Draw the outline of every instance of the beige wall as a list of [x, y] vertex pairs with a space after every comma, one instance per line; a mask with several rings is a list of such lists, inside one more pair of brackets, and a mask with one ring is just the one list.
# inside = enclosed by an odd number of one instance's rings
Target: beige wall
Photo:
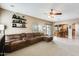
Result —
[[[29, 16], [26, 15], [26, 16], [24, 15], [26, 20], [27, 19], [27, 21], [26, 22], [27, 24], [26, 25], [27, 28], [12, 28], [12, 15], [14, 14], [14, 12], [11, 11], [7, 11], [7, 10], [1, 10], [1, 15], [0, 15], [1, 17], [0, 16], [1, 20], [0, 21], [0, 23], [6, 25], [7, 27], [6, 31], [5, 31], [6, 34], [15, 34], [15, 33], [28, 33], [28, 32], [32, 32], [32, 25], [34, 23], [42, 24], [43, 26], [44, 24], [52, 24], [51, 22], [45, 21], [41, 19], [36, 18]], [[23, 14], [17, 13], [18, 15], [22, 15], [23, 16]], [[16, 14], [16, 13], [15, 13]]]
[[[1, 7], [0, 9], [0, 17], [1, 15]], [[1, 16], [0, 19], [1, 21]]]
[[79, 23], [79, 18], [75, 18], [77, 19], [70, 19], [62, 21], [56, 22], [54, 23], [57, 24], [68, 24]]

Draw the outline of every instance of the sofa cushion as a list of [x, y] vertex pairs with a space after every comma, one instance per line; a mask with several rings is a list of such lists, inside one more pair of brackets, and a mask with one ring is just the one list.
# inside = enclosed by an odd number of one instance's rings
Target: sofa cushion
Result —
[[27, 33], [26, 36], [28, 38], [33, 38], [33, 33]]
[[5, 39], [10, 40], [21, 40], [22, 39], [20, 34], [15, 34], [11, 35], [6, 35], [7, 38]]
[[33, 37], [39, 36], [43, 36], [45, 34], [41, 33], [33, 33]]
[[22, 33], [21, 35], [22, 39], [24, 37], [26, 37], [26, 33]]
[[13, 42], [12, 41], [11, 45], [15, 45], [26, 41], [22, 40], [18, 40]]

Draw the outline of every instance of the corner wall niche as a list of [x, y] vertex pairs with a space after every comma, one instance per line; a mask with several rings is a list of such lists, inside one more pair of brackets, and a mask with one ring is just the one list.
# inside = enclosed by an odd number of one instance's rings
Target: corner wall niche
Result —
[[24, 19], [24, 16], [19, 16], [15, 14], [13, 14], [12, 19], [12, 27], [17, 28], [26, 28], [26, 19]]

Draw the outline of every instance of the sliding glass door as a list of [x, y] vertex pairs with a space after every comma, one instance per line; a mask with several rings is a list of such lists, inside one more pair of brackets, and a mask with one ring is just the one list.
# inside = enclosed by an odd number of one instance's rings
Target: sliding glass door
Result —
[[47, 32], [48, 36], [51, 36], [52, 34], [52, 26], [51, 25], [47, 25]]

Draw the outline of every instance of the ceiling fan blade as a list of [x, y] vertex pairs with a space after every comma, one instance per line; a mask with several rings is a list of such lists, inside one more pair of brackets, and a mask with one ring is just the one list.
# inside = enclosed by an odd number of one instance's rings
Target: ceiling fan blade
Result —
[[62, 15], [62, 13], [55, 13], [52, 15]]

